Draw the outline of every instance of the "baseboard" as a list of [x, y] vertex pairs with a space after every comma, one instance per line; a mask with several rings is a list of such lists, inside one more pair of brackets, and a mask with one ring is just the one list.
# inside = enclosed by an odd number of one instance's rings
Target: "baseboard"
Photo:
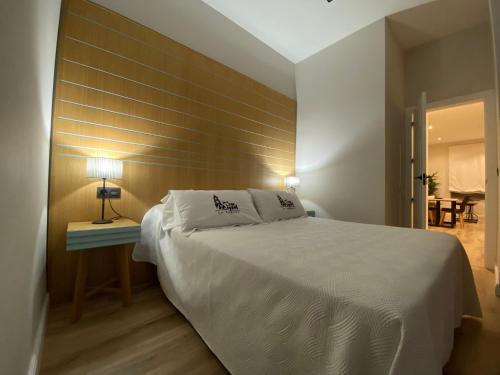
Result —
[[39, 322], [33, 346], [33, 350], [28, 371], [28, 375], [37, 375], [39, 371], [40, 359], [42, 353], [46, 323], [49, 306], [49, 294], [47, 293], [45, 297]]
[[495, 292], [496, 296], [500, 297], [500, 270], [498, 265], [496, 266], [495, 267], [495, 281], [496, 285]]

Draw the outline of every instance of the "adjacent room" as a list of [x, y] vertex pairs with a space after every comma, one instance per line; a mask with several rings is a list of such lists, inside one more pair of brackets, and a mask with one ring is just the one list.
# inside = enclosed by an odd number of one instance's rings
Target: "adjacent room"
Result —
[[484, 109], [484, 103], [480, 101], [427, 111], [428, 138], [428, 167], [429, 175], [428, 186], [429, 194], [428, 199], [429, 229], [436, 230], [456, 235], [460, 239], [466, 250], [471, 264], [480, 267], [484, 267], [484, 251], [485, 207], [487, 203], [485, 192], [486, 179], [485, 174]]
[[183, 374], [474, 375], [500, 375], [500, 258], [498, 189], [500, 104], [500, 0], [254, 0], [4, 0], [0, 2], [1, 60], [0, 142], [3, 214], [0, 234], [3, 239], [0, 275], [4, 301], [0, 309], [0, 375]]

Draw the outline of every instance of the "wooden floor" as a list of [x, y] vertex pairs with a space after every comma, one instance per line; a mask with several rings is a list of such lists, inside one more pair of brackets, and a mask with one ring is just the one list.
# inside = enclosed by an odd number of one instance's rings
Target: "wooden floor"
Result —
[[[473, 267], [482, 268], [484, 265], [484, 244], [485, 224], [485, 220], [483, 216], [480, 216], [478, 223], [465, 223], [464, 228], [462, 228], [459, 223], [453, 228], [429, 226], [429, 230], [446, 233], [457, 236], [460, 240], [466, 251], [470, 262]], [[446, 218], [449, 219], [449, 214]]]
[[50, 310], [47, 326], [41, 370], [41, 374], [200, 374], [228, 374], [223, 367], [210, 351], [188, 322], [182, 316], [168, 301], [159, 287], [154, 286], [135, 292], [133, 306], [122, 308], [120, 300], [115, 297], [99, 296], [86, 304], [82, 320], [75, 324], [69, 322], [70, 305]]
[[[119, 299], [111, 297], [98, 297], [87, 303], [82, 320], [76, 324], [70, 324], [70, 305], [50, 310], [40, 374], [200, 374], [228, 374], [224, 368], [189, 324], [165, 298], [160, 288], [156, 286], [134, 291], [134, 305], [122, 309]], [[456, 234], [464, 244], [471, 261], [484, 315], [483, 320], [464, 318], [462, 329], [456, 332], [456, 342], [450, 361], [444, 370], [444, 374], [463, 375], [500, 375], [500, 298], [494, 297], [494, 275], [482, 267], [483, 225], [467, 224], [465, 229], [438, 229]]]
[[451, 359], [445, 369], [444, 374], [457, 374], [500, 375], [500, 299], [494, 295], [494, 273], [484, 268], [484, 238], [485, 220], [481, 215], [477, 224], [471, 223], [466, 223], [463, 229], [459, 224], [454, 228], [430, 227], [430, 230], [456, 235], [464, 246], [473, 270], [483, 313], [483, 319], [474, 319], [470, 318], [464, 319], [461, 330], [456, 331], [455, 344]]

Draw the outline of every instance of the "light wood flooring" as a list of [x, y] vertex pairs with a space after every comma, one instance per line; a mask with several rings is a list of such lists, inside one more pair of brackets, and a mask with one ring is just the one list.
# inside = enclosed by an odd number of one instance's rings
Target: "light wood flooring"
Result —
[[500, 375], [500, 299], [494, 295], [494, 273], [484, 268], [484, 234], [485, 222], [484, 217], [480, 215], [478, 224], [466, 223], [463, 229], [458, 223], [455, 228], [429, 227], [433, 231], [437, 231], [455, 235], [460, 239], [466, 251], [473, 270], [483, 313], [483, 319], [464, 318], [462, 328], [456, 331], [455, 344], [451, 358], [445, 369], [444, 374]]
[[[100, 296], [86, 303], [82, 320], [76, 324], [70, 324], [70, 305], [53, 308], [49, 314], [41, 368], [41, 375], [52, 374], [190, 374], [196, 375], [227, 374], [227, 372], [190, 325], [166, 299], [158, 285], [134, 291], [134, 304], [127, 308], [122, 308], [119, 298]], [[484, 315], [483, 320], [468, 318], [464, 319], [462, 328], [456, 331], [456, 342], [451, 358], [443, 372], [448, 375], [500, 375], [500, 299], [494, 296], [494, 275], [482, 267], [483, 225], [482, 220], [480, 224], [466, 224], [466, 229], [437, 229], [457, 235], [464, 244], [471, 261]]]
[[[459, 238], [467, 253], [471, 266], [479, 268], [484, 267], [484, 242], [485, 220], [483, 216], [480, 216], [478, 223], [465, 223], [463, 229], [458, 222], [455, 228], [441, 227], [429, 226], [429, 230], [446, 233], [457, 236]], [[449, 220], [449, 213], [446, 219]]]
[[168, 301], [159, 287], [155, 286], [135, 291], [131, 307], [123, 308], [120, 299], [112, 296], [99, 296], [88, 302], [84, 308], [83, 318], [77, 324], [71, 324], [69, 319], [71, 310], [69, 305], [50, 310], [47, 326], [41, 370], [41, 374], [118, 374], [122, 375], [135, 374], [227, 374], [224, 368], [207, 347], [191, 326], [183, 317]]

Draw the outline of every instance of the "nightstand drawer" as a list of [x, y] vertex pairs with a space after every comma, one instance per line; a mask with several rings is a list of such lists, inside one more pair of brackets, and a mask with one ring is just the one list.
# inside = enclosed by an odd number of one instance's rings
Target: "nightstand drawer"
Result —
[[73, 224], [68, 229], [67, 234], [66, 249], [70, 251], [87, 249], [110, 246], [139, 242], [141, 235], [141, 229], [140, 225], [119, 226], [119, 223], [112, 223], [114, 224], [93, 225], [87, 225], [81, 228], [77, 227]]
[[90, 235], [83, 235], [77, 234], [71, 237], [68, 233], [67, 240], [67, 251], [86, 249], [109, 246], [138, 242], [140, 239], [140, 229], [132, 231], [131, 230], [120, 233], [97, 233]]

